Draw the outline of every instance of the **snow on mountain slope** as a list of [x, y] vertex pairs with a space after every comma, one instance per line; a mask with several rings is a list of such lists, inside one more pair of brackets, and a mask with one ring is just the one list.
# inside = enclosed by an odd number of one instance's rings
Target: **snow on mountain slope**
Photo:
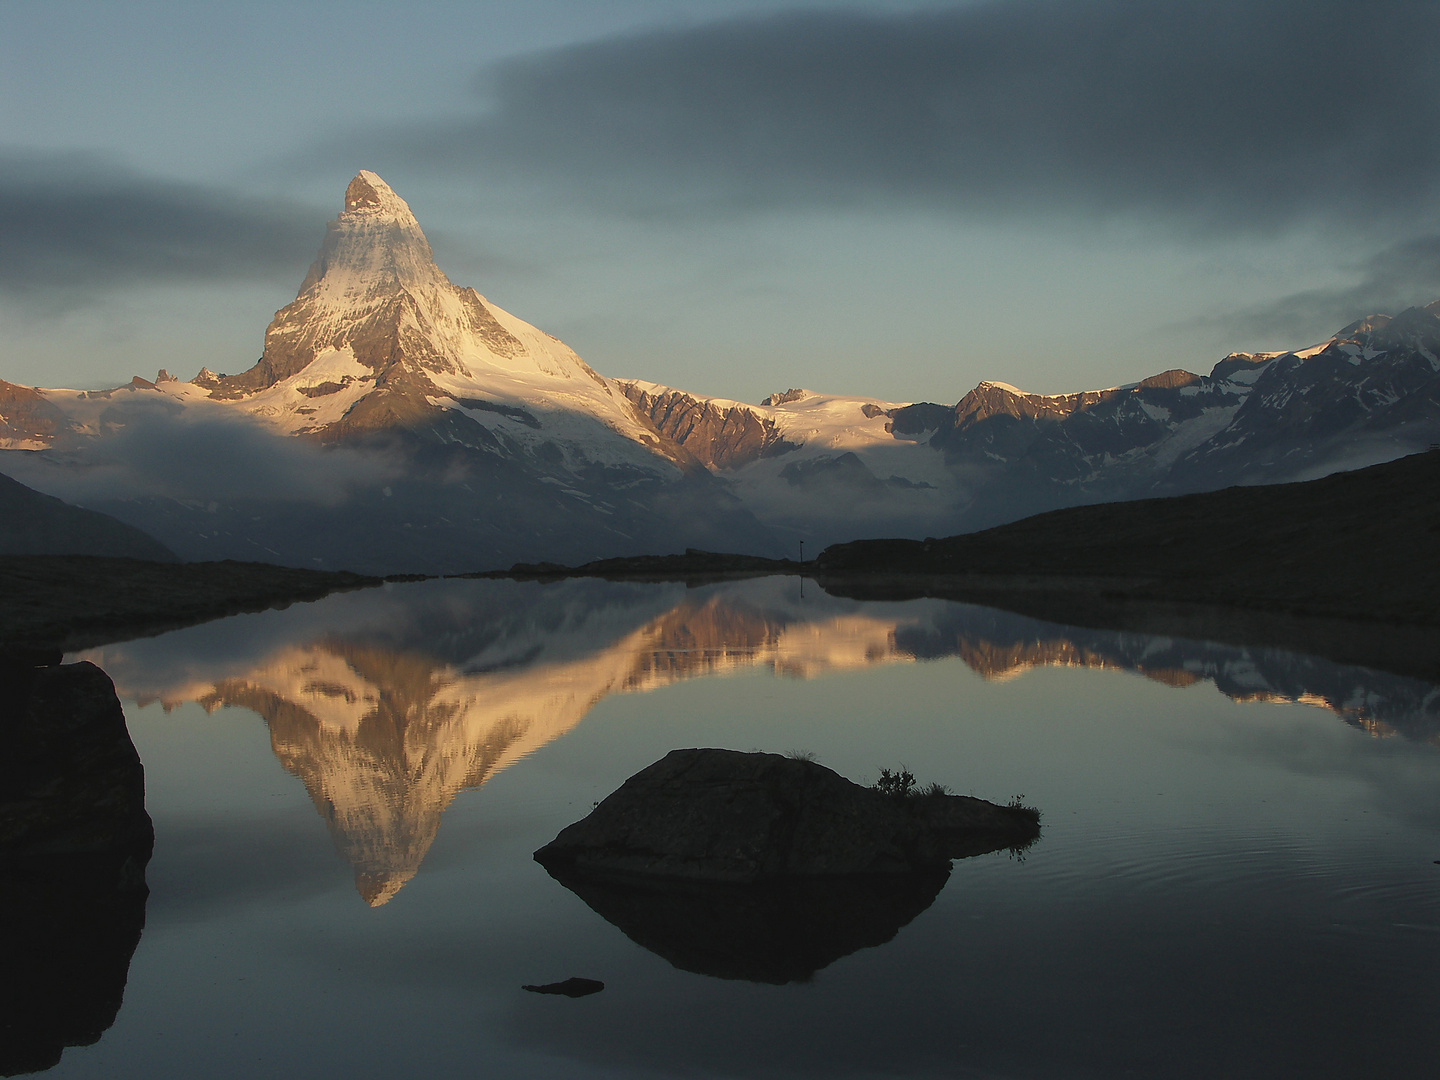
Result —
[[759, 406], [719, 398], [699, 397], [659, 384], [629, 380], [616, 383], [657, 429], [722, 477], [728, 486], [761, 521], [790, 538], [812, 543], [933, 528], [953, 517], [966, 492], [942, 456], [928, 448], [929, 433], [907, 438], [893, 431], [892, 416], [907, 406], [865, 397], [816, 394], [799, 388], [771, 396]]
[[695, 396], [651, 383], [623, 382], [624, 391], [656, 427], [717, 471], [761, 521], [799, 538], [822, 544], [848, 535], [936, 535], [980, 528], [1060, 506], [1319, 475], [1412, 453], [1440, 434], [1440, 307], [1361, 319], [1326, 342], [1298, 353], [1234, 353], [1205, 376], [1174, 368], [1127, 386], [1059, 395], [1030, 394], [1003, 382], [983, 381], [953, 406], [928, 403], [902, 404], [791, 391], [757, 406]]
[[552, 469], [619, 466], [675, 480], [695, 463], [637, 414], [629, 400], [562, 343], [485, 300], [473, 289], [454, 286], [435, 263], [430, 246], [407, 204], [374, 173], [361, 171], [347, 187], [344, 211], [329, 224], [322, 247], [294, 302], [277, 312], [266, 333], [263, 356], [248, 372], [219, 376], [205, 368], [189, 383], [162, 374], [154, 383], [137, 377], [129, 387], [101, 393], [0, 386], [0, 447], [22, 449], [62, 448], [106, 433], [121, 422], [112, 406], [140, 401], [192, 409], [210, 403], [261, 421], [277, 433], [335, 441], [400, 430], [427, 439], [540, 462]]
[[888, 421], [889, 413], [903, 406], [866, 397], [824, 395], [797, 389], [769, 397], [761, 406], [715, 397], [701, 397], [661, 384], [636, 380], [612, 381], [658, 429], [687, 448], [710, 467], [734, 468], [759, 458], [796, 452], [846, 452], [886, 446], [894, 442]]
[[344, 212], [328, 226], [324, 243], [294, 302], [278, 312], [266, 332], [263, 358], [245, 374], [219, 377], [204, 371], [194, 380], [216, 400], [230, 402], [287, 433], [317, 436], [328, 441], [397, 427], [492, 450], [536, 450], [551, 443], [572, 463], [625, 465], [677, 476], [673, 449], [637, 416], [630, 402], [564, 344], [485, 300], [473, 289], [454, 286], [435, 263], [430, 246], [408, 205], [373, 172], [361, 171], [347, 187]]
[[205, 368], [190, 382], [161, 375], [108, 391], [38, 390], [0, 385], [0, 447], [41, 453], [6, 457], [5, 468], [39, 489], [109, 513], [156, 536], [184, 558], [250, 558], [381, 572], [463, 572], [537, 559], [567, 561], [698, 546], [777, 554], [776, 540], [689, 453], [657, 431], [624, 394], [559, 341], [446, 279], [409, 207], [375, 173], [357, 174], [295, 301], [274, 315], [260, 360], [245, 373], [221, 376]]

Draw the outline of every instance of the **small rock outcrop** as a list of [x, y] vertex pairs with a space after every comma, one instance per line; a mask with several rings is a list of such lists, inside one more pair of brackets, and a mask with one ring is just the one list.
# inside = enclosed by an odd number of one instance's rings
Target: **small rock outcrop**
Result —
[[637, 943], [684, 970], [722, 978], [777, 984], [806, 980], [842, 956], [887, 942], [933, 903], [951, 873], [951, 860], [1030, 844], [1039, 834], [1037, 811], [944, 794], [892, 795], [857, 785], [813, 761], [718, 749], [679, 749], [633, 776], [592, 811], [534, 854], [552, 877]]
[[947, 869], [952, 859], [1031, 843], [1039, 834], [1038, 816], [1033, 810], [995, 805], [979, 799], [941, 794], [897, 798], [856, 784], [812, 761], [718, 749], [678, 749], [630, 778], [582, 820], [569, 826], [534, 856], [545, 868], [634, 877], [733, 883], [750, 883], [792, 877], [914, 873]]

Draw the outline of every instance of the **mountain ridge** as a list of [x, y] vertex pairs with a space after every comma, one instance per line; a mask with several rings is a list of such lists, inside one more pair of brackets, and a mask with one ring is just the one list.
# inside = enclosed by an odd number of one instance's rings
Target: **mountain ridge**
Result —
[[325, 447], [373, 454], [379, 467], [373, 484], [352, 480], [323, 507], [272, 497], [218, 499], [210, 491], [112, 491], [75, 499], [153, 534], [185, 558], [253, 558], [379, 572], [463, 572], [527, 561], [573, 561], [699, 547], [771, 556], [848, 540], [969, 532], [1060, 507], [1299, 479], [1402, 456], [1440, 440], [1440, 304], [1358, 319], [1320, 345], [1292, 352], [1231, 353], [1204, 375], [1173, 367], [1124, 386], [1050, 395], [1027, 393], [1001, 381], [983, 381], [952, 405], [787, 390], [754, 405], [640, 380], [603, 377], [561, 342], [445, 277], [410, 206], [372, 171], [357, 173], [293, 302], [275, 313], [257, 364], [234, 376], [202, 370], [188, 382], [163, 373], [107, 391], [40, 390], [0, 383], [0, 466], [31, 486], [63, 496], [120, 450], [115, 437], [164, 417], [199, 423], [242, 421]]

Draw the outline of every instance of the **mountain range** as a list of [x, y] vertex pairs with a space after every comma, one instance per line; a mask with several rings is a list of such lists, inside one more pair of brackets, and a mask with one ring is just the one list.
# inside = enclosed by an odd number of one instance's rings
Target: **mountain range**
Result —
[[236, 375], [201, 371], [187, 382], [164, 373], [107, 391], [36, 389], [0, 382], [0, 472], [145, 531], [185, 559], [237, 558], [374, 572], [457, 572], [538, 560], [568, 562], [696, 547], [771, 555], [864, 537], [941, 535], [970, 531], [1058, 507], [1301, 479], [1402, 456], [1440, 439], [1440, 304], [1360, 319], [1319, 345], [1293, 352], [1229, 355], [1204, 376], [1174, 368], [1127, 386], [1063, 395], [1029, 394], [999, 382], [983, 382], [953, 405], [838, 396], [791, 388], [755, 406], [646, 382], [603, 377], [560, 342], [443, 275], [409, 206], [372, 172], [356, 175], [294, 302], [275, 314], [256, 365]]

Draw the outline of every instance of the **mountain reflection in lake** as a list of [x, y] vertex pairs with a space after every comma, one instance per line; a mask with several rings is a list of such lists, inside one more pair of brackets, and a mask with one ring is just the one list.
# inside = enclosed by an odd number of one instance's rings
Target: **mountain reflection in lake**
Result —
[[[950, 601], [858, 603], [775, 578], [700, 587], [606, 583], [427, 582], [356, 593], [84, 653], [114, 678], [145, 761], [157, 836], [150, 913], [118, 1024], [95, 1048], [67, 1051], [59, 1070], [77, 1075], [252, 1074], [255, 1060], [287, 1075], [455, 1074], [482, 1052], [495, 1074], [589, 1076], [616, 1069], [713, 1074], [978, 1073], [1112, 1074], [1401, 1075], [1437, 1051], [1440, 852], [1440, 691], [1427, 683], [1282, 652], [1071, 628]], [[717, 937], [683, 932], [711, 915], [598, 894], [584, 899], [652, 953], [637, 948], [529, 861], [529, 854], [641, 766], [684, 744], [806, 751], [861, 783], [903, 760], [921, 777], [999, 801], [1019, 792], [1046, 810], [1045, 835], [1023, 864], [998, 854], [958, 863], [939, 896], [901, 896], [879, 929], [855, 926], [844, 949], [811, 948], [763, 905], [733, 923], [737, 939], [789, 932], [797, 960], [768, 948], [749, 958]], [[603, 979], [607, 992], [572, 1004], [513, 991], [576, 974]], [[367, 906], [338, 893], [317, 810]], [[1389, 1010], [1357, 1018], [1353, 996], [1383, 994]], [[220, 1036], [251, 1054], [217, 1060]]]

